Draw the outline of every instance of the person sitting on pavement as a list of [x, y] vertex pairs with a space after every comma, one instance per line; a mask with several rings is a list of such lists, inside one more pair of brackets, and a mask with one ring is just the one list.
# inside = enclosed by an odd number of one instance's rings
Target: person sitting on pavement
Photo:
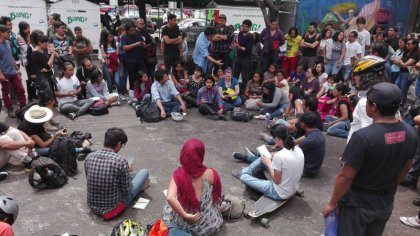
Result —
[[80, 116], [86, 113], [95, 102], [91, 99], [78, 100], [77, 97], [81, 90], [81, 86], [79, 81], [74, 74], [74, 64], [71, 62], [64, 62], [64, 76], [57, 80], [57, 91], [55, 91], [55, 94], [60, 112], [68, 115], [70, 119], [74, 120], [75, 118]]
[[320, 85], [318, 80], [317, 75], [318, 75], [315, 68], [308, 68], [306, 72], [306, 75], [304, 80], [302, 81], [300, 86], [301, 86], [304, 91], [305, 94], [308, 95], [314, 95], [314, 96], [318, 93]]
[[290, 89], [289, 84], [285, 77], [286, 73], [283, 69], [281, 69], [276, 72], [275, 82], [276, 86], [277, 87], [283, 90], [288, 96]]
[[352, 105], [348, 98], [345, 96], [349, 91], [348, 87], [344, 83], [339, 83], [334, 87], [333, 94], [337, 100], [336, 111], [336, 116], [328, 115], [325, 118], [325, 123], [328, 127], [327, 132], [328, 135], [344, 138], [347, 138], [350, 128], [350, 123], [352, 120]]
[[253, 76], [252, 80], [248, 81], [244, 94], [247, 99], [245, 102], [245, 108], [248, 110], [260, 110], [260, 109], [256, 104], [256, 103], [261, 101], [262, 95], [262, 82], [261, 75], [257, 72], [255, 72]]
[[[282, 149], [272, 156], [263, 156], [257, 159], [247, 167], [241, 170], [236, 170], [232, 171], [233, 176], [241, 180], [241, 182], [249, 187], [262, 193], [266, 196], [275, 200], [286, 200], [292, 197], [298, 189], [299, 184], [304, 168], [304, 155], [301, 149], [297, 145], [296, 147], [292, 136], [285, 125], [276, 125], [271, 128], [271, 134], [275, 139], [276, 144]], [[254, 171], [263, 168], [268, 172], [267, 176], [268, 180], [259, 179], [252, 176]]]
[[130, 103], [135, 106], [139, 104], [143, 101], [151, 98], [151, 89], [153, 82], [145, 72], [139, 70], [138, 74], [138, 78], [134, 83], [134, 89], [132, 98], [130, 95]]
[[13, 236], [14, 234], [12, 226], [14, 222], [16, 222], [19, 212], [19, 208], [17, 203], [14, 199], [14, 198], [7, 196], [3, 195], [1, 196], [0, 197], [0, 235], [3, 236]]
[[205, 85], [204, 83], [203, 72], [200, 67], [197, 66], [194, 71], [193, 75], [192, 75], [187, 79], [185, 81], [184, 86], [187, 90], [188, 92], [187, 93], [182, 95], [182, 97], [187, 104], [192, 107], [196, 107], [197, 105], [196, 101], [198, 90], [204, 86]]
[[294, 115], [296, 116], [304, 112], [303, 109], [303, 105], [302, 107], [304, 95], [303, 89], [299, 86], [294, 86], [290, 88], [289, 93], [289, 99], [290, 103], [286, 112], [285, 111], [285, 115], [286, 117]]
[[[261, 108], [261, 114], [265, 114], [266, 115], [266, 119], [270, 120], [275, 117], [279, 117], [284, 114], [284, 113], [287, 109], [289, 105], [289, 99], [287, 94], [283, 91], [280, 88], [276, 87], [274, 83], [265, 83], [263, 84], [262, 95], [262, 101], [255, 104]], [[269, 117], [267, 118], [267, 113]]]
[[176, 89], [174, 85], [169, 79], [168, 75], [166, 71], [159, 68], [155, 73], [155, 81], [152, 86], [151, 91], [152, 97], [152, 101], [156, 103], [160, 110], [161, 114], [161, 118], [164, 119], [169, 116], [171, 112], [179, 112], [181, 108], [184, 113], [188, 112], [187, 111], [186, 107], [179, 93]]
[[[13, 159], [19, 162], [23, 160], [27, 156], [31, 154], [34, 147], [35, 143], [27, 134], [0, 121], [0, 170], [9, 163]], [[7, 178], [8, 174], [7, 172], [0, 172], [0, 180]]]
[[290, 73], [289, 78], [288, 76], [286, 80], [289, 82], [291, 82], [295, 85], [293, 86], [300, 86], [301, 83], [305, 78], [304, 66], [302, 64], [298, 64], [296, 67], [296, 69]]
[[185, 236], [193, 234], [196, 235], [215, 235], [219, 230], [223, 223], [223, 218], [219, 210], [221, 198], [222, 185], [217, 171], [212, 168], [208, 168], [203, 164], [205, 152], [205, 147], [203, 142], [195, 137], [185, 142], [180, 153], [180, 162], [181, 166], [174, 172], [170, 181], [167, 194], [167, 202], [163, 211], [163, 219], [168, 229], [170, 235]]
[[108, 86], [107, 88], [107, 83], [103, 78], [102, 73], [98, 70], [94, 70], [90, 75], [90, 79], [87, 84], [86, 86], [87, 94], [87, 98], [95, 98], [93, 97], [99, 98], [103, 100], [107, 106], [119, 106], [120, 104], [119, 97], [118, 93], [109, 93]]
[[242, 100], [240, 96], [239, 95], [240, 92], [239, 83], [237, 79], [238, 78], [232, 77], [232, 72], [231, 68], [226, 68], [224, 72], [224, 78], [220, 79], [218, 84], [219, 86], [219, 91], [220, 95], [223, 100], [223, 105], [227, 111], [230, 111], [234, 109], [234, 107], [240, 107], [242, 104]]
[[[51, 135], [46, 131], [45, 125], [52, 117], [52, 112], [50, 109], [36, 105], [34, 105], [25, 112], [24, 116], [24, 120], [18, 125], [18, 129], [29, 136], [35, 143], [35, 151], [41, 156], [49, 156], [49, 148], [55, 139], [65, 136], [67, 133], [67, 129], [62, 129], [58, 131], [53, 135]], [[89, 148], [86, 147], [82, 148], [75, 148], [75, 153], [88, 153], [92, 151]]]
[[90, 79], [90, 75], [96, 68], [97, 70], [96, 66], [93, 65], [91, 60], [87, 58], [86, 58], [81, 61], [81, 66], [79, 66], [76, 72], [76, 76], [78, 79], [80, 83], [81, 87], [81, 92], [78, 96], [78, 99], [85, 99], [86, 97], [86, 85]]
[[205, 81], [205, 86], [199, 89], [197, 94], [196, 103], [197, 103], [199, 112], [203, 115], [209, 115], [209, 117], [215, 120], [218, 119], [225, 119], [224, 115], [224, 106], [217, 87], [213, 84], [215, 84], [213, 76], [208, 76]]
[[139, 193], [150, 186], [149, 172], [146, 168], [139, 171], [134, 171], [133, 163], [117, 153], [125, 146], [128, 140], [127, 136], [124, 130], [115, 127], [107, 130], [105, 134], [104, 147], [101, 149], [91, 153], [87, 156], [84, 163], [87, 185], [87, 203], [91, 211], [95, 214], [101, 216], [106, 220], [112, 219], [121, 213], [127, 207], [131, 204]]

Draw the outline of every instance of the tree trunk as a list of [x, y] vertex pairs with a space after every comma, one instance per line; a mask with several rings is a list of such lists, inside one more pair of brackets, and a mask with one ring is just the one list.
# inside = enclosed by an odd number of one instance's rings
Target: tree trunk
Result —
[[[278, 13], [279, 9], [278, 7], [274, 5], [273, 0], [254, 0], [254, 1], [260, 8], [262, 12], [266, 26], [267, 26], [270, 24], [270, 20], [273, 19], [278, 20]], [[268, 7], [268, 12], [267, 10]]]

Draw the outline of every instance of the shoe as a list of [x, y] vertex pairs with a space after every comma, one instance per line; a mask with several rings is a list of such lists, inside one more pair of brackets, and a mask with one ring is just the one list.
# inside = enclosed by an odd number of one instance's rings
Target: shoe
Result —
[[247, 156], [242, 154], [238, 152], [233, 152], [235, 153], [232, 153], [233, 158], [240, 161], [245, 161], [247, 160]]
[[409, 188], [414, 190], [417, 189], [417, 184], [418, 180], [416, 180], [410, 179], [410, 180], [406, 178], [399, 184], [401, 185]]
[[124, 95], [120, 94], [119, 93], [119, 97], [121, 101], [126, 101], [127, 99]]
[[76, 113], [69, 113], [68, 115], [71, 120], [74, 120], [76, 117], [77, 116]]
[[400, 217], [400, 221], [404, 224], [411, 227], [418, 228], [420, 229], [420, 220], [418, 216], [414, 216], [412, 217]]
[[0, 172], [0, 181], [5, 180], [8, 176], [9, 174], [6, 172]]
[[88, 147], [83, 147], [81, 151], [79, 152], [84, 154], [88, 154], [92, 152], [94, 152]]
[[60, 124], [61, 123], [53, 119], [50, 119], [49, 123], [53, 126], [59, 126]]
[[80, 153], [78, 154], [76, 159], [78, 160], [76, 161], [84, 161], [86, 159], [87, 155], [86, 153]]
[[413, 199], [412, 203], [417, 206], [420, 206], [420, 196], [417, 196], [417, 197]]
[[13, 119], [16, 118], [16, 115], [13, 109], [14, 108], [10, 108], [9, 110], [8, 108], [8, 117]]
[[112, 103], [111, 102], [111, 106], [120, 106], [121, 105], [120, 101], [116, 101]]
[[242, 171], [240, 170], [234, 170], [231, 172], [232, 174], [235, 178], [240, 179], [241, 175], [242, 175]]
[[265, 120], [266, 116], [261, 114], [262, 115], [254, 116], [254, 119]]
[[47, 122], [44, 124], [44, 129], [45, 127], [46, 131], [58, 131], [59, 129], [57, 126], [53, 126], [51, 123]]
[[272, 140], [272, 136], [266, 133], [259, 133], [260, 138], [266, 142], [268, 142]]
[[257, 153], [253, 152], [249, 149], [246, 147], [245, 148], [245, 149], [249, 156], [257, 156]]

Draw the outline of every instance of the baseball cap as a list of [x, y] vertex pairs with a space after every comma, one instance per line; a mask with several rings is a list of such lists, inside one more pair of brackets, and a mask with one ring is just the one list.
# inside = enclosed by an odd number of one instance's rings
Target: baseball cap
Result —
[[370, 88], [367, 93], [367, 100], [375, 103], [381, 106], [398, 106], [401, 102], [401, 90], [395, 85], [387, 82], [383, 82], [375, 85]]

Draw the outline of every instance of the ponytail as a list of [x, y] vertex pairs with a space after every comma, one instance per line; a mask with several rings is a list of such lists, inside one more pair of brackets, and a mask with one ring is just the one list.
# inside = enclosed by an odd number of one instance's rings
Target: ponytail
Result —
[[274, 137], [276, 137], [282, 140], [285, 148], [290, 150], [294, 150], [295, 145], [292, 134], [290, 134], [288, 129], [285, 125], [281, 125], [280, 124], [273, 126], [270, 131], [270, 134]]
[[284, 142], [284, 147], [289, 150], [294, 150], [295, 144], [293, 136], [290, 134], [289, 133], [285, 141]]

